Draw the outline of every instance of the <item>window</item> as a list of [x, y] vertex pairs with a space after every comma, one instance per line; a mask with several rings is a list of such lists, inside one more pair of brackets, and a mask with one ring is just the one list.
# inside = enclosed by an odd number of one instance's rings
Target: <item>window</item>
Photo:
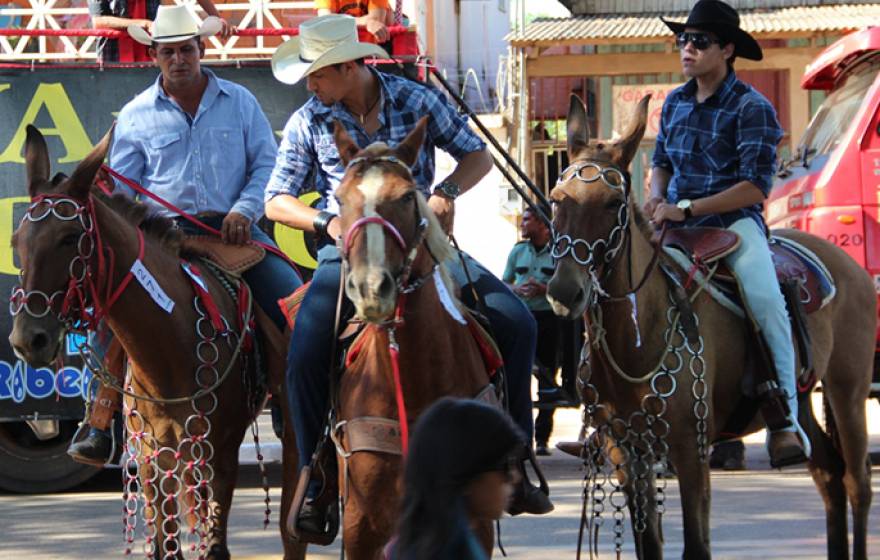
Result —
[[828, 96], [819, 108], [809, 125], [799, 148], [802, 154], [805, 147], [809, 150], [808, 157], [813, 157], [830, 153], [839, 145], [849, 127], [853, 122], [869, 88], [874, 82], [880, 68], [880, 57], [864, 62], [846, 75], [843, 81]]

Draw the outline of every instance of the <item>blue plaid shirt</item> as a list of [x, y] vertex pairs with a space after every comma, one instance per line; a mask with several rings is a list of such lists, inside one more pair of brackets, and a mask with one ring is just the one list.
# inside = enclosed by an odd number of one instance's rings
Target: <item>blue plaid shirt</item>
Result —
[[328, 107], [313, 97], [292, 115], [285, 127], [275, 166], [265, 192], [266, 201], [283, 194], [296, 196], [313, 188], [322, 196], [321, 206], [331, 212], [338, 212], [338, 204], [333, 194], [340, 183], [345, 171], [333, 138], [333, 121], [339, 120], [357, 144], [363, 148], [375, 142], [383, 142], [391, 146], [397, 146], [414, 127], [422, 116], [429, 115], [426, 139], [412, 172], [419, 189], [427, 196], [433, 183], [435, 170], [434, 151], [435, 146], [449, 153], [458, 161], [469, 153], [484, 150], [485, 144], [468, 126], [467, 119], [455, 111], [444, 96], [435, 90], [409, 80], [370, 69], [379, 80], [381, 97], [379, 115], [380, 127], [373, 136], [368, 135], [352, 114], [340, 102]]
[[[698, 199], [721, 192], [742, 181], [749, 181], [761, 189], [765, 196], [769, 193], [776, 166], [776, 148], [783, 135], [775, 110], [769, 101], [752, 87], [736, 78], [731, 70], [714, 94], [701, 103], [696, 100], [697, 84], [693, 79], [670, 93], [664, 103], [652, 165], [668, 170], [672, 175], [667, 192], [667, 199], [671, 204], [683, 199]], [[727, 213], [694, 217], [680, 225], [693, 226], [727, 227], [743, 217], [751, 217], [765, 227], [762, 215], [763, 204], [756, 205]]]

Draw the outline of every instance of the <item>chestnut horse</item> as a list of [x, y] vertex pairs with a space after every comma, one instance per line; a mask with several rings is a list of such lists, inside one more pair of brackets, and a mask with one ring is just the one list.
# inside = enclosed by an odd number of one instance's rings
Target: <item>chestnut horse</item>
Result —
[[[183, 557], [183, 543], [188, 539], [194, 553], [211, 558], [228, 558], [227, 522], [238, 470], [238, 450], [246, 429], [263, 401], [255, 403], [247, 388], [253, 385], [254, 360], [244, 361], [245, 352], [237, 352], [240, 314], [235, 299], [201, 261], [202, 278], [217, 307], [226, 332], [213, 328], [203, 305], [195, 301], [193, 283], [182, 267], [179, 232], [168, 219], [146, 216], [146, 207], [122, 196], [107, 197], [91, 190], [92, 182], [107, 152], [110, 134], [78, 165], [70, 178], [58, 173], [50, 182], [49, 154], [44, 138], [36, 128], [28, 126], [25, 154], [30, 205], [12, 241], [21, 263], [21, 288], [13, 299], [14, 321], [10, 341], [17, 354], [36, 368], [49, 365], [58, 357], [66, 332], [91, 310], [101, 313], [130, 359], [128, 390], [139, 398], [125, 398], [131, 463], [138, 463], [143, 495], [147, 554], [159, 558]], [[284, 482], [281, 511], [287, 513], [295, 482], [293, 475], [297, 459], [293, 433], [286, 425], [283, 440]], [[304, 558], [305, 547], [287, 538], [284, 519], [280, 520], [286, 559]], [[138, 260], [147, 272], [145, 282], [130, 278], [129, 272]], [[130, 524], [138, 511], [136, 496], [126, 501]], [[283, 378], [269, 379], [269, 391], [281, 395]], [[159, 287], [150, 293], [145, 288], [150, 279]], [[128, 537], [134, 539], [134, 525], [130, 525]], [[126, 486], [138, 484], [136, 479], [128, 479]]]
[[[677, 471], [684, 522], [684, 559], [710, 558], [710, 481], [704, 448], [717, 438], [737, 401], [746, 364], [753, 363], [746, 321], [718, 303], [704, 291], [691, 300], [702, 344], [688, 342], [669, 325], [674, 315], [669, 284], [660, 266], [655, 266], [651, 229], [636, 204], [626, 171], [645, 131], [648, 98], [643, 99], [628, 132], [618, 142], [590, 142], [584, 105], [573, 95], [568, 118], [568, 151], [570, 164], [551, 193], [556, 234], [557, 269], [548, 286], [548, 297], [558, 315], [587, 318], [592, 346], [583, 373], [589, 379], [585, 403], [599, 413], [597, 424], [611, 427], [587, 444], [587, 452], [603, 454], [597, 447], [610, 446], [604, 455], [619, 466], [615, 478], [623, 480], [636, 533], [636, 546], [640, 558], [662, 558], [662, 544], [652, 465], [669, 458]], [[835, 298], [808, 317], [816, 377], [821, 380], [837, 433], [828, 434], [819, 428], [808, 400], [798, 416], [813, 445], [809, 468], [826, 505], [828, 558], [848, 558], [847, 496], [853, 513], [853, 557], [867, 559], [866, 542], [871, 495], [865, 410], [872, 370], [877, 319], [876, 298], [870, 277], [843, 250], [821, 239], [792, 229], [773, 232], [802, 244], [821, 259], [838, 287]], [[665, 355], [667, 371], [677, 371], [677, 391], [670, 375], [647, 382]], [[664, 267], [678, 266], [662, 253], [658, 263]], [[638, 442], [637, 432], [654, 434]], [[578, 261], [560, 242], [578, 252]], [[633, 505], [634, 498], [644, 507], [641, 513]], [[705, 425], [700, 427], [699, 410], [703, 410]], [[763, 427], [753, 420], [752, 432]], [[652, 441], [661, 445], [646, 452]], [[641, 421], [642, 430], [631, 425]]]
[[[396, 149], [377, 142], [362, 151], [337, 122], [334, 139], [347, 170], [336, 194], [340, 202], [342, 230], [346, 232], [344, 248], [345, 292], [354, 305], [356, 317], [368, 324], [360, 342], [354, 343], [358, 350], [341, 377], [337, 414], [339, 424], [366, 417], [400, 420], [394, 370], [398, 369], [401, 404], [408, 422], [400, 430], [408, 428], [429, 405], [442, 396], [475, 397], [490, 381], [479, 349], [467, 325], [459, 322], [465, 312], [452, 295], [452, 288], [441, 263], [454, 256], [447, 237], [414, 182], [410, 170], [423, 143], [427, 119], [423, 119]], [[359, 451], [344, 459], [339, 455], [340, 489], [344, 497], [343, 542], [346, 553], [354, 560], [375, 560], [392, 536], [400, 513], [403, 465], [400, 452]], [[491, 554], [493, 530], [488, 522], [477, 531], [487, 552]], [[395, 341], [399, 350], [395, 365], [388, 344]], [[446, 305], [442, 302], [440, 292], [445, 291]], [[340, 440], [345, 449], [347, 435]]]

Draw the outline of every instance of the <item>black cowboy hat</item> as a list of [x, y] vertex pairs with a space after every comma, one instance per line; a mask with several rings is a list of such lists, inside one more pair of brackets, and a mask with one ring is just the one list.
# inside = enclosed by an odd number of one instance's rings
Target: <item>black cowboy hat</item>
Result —
[[699, 0], [693, 7], [684, 23], [668, 21], [664, 18], [660, 18], [674, 33], [678, 33], [687, 28], [694, 28], [715, 33], [722, 40], [735, 44], [735, 56], [758, 61], [763, 59], [762, 49], [756, 40], [749, 34], [740, 28], [740, 19], [736, 10], [727, 4], [719, 0]]

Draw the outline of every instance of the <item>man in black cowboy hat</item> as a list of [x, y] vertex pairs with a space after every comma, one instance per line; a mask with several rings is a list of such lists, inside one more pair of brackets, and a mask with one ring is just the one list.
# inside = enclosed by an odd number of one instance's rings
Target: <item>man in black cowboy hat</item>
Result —
[[779, 467], [803, 461], [809, 454], [809, 442], [797, 423], [797, 395], [795, 381], [795, 361], [790, 326], [784, 298], [778, 285], [767, 239], [767, 228], [762, 216], [763, 202], [769, 192], [775, 171], [776, 147], [783, 135], [773, 107], [767, 99], [747, 84], [737, 79], [733, 67], [735, 57], [762, 60], [762, 51], [756, 40], [740, 28], [738, 14], [732, 7], [718, 0], [700, 0], [694, 6], [685, 23], [662, 20], [675, 34], [683, 72], [690, 80], [669, 95], [664, 103], [653, 162], [651, 197], [643, 209], [656, 225], [667, 222], [673, 227], [704, 226], [726, 228], [739, 234], [741, 245], [725, 259], [740, 281], [744, 300], [769, 349], [777, 381], [765, 383], [767, 401], [787, 408], [785, 418], [771, 426], [768, 447], [772, 466]]

